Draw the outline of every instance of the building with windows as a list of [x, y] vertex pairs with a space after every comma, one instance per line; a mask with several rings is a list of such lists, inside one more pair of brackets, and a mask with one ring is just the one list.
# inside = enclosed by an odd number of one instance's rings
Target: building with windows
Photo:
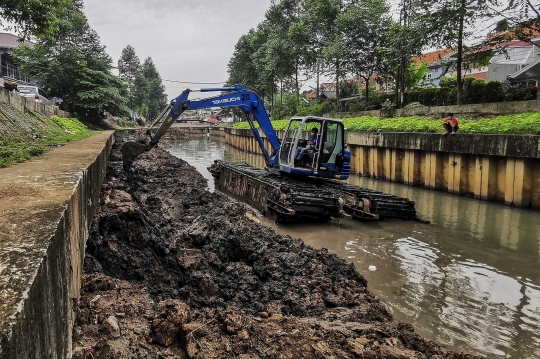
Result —
[[[35, 81], [25, 78], [20, 72], [12, 56], [12, 50], [17, 47], [20, 46], [21, 42], [19, 37], [15, 35], [7, 33], [0, 33], [0, 86], [3, 86], [7, 88], [14, 84], [30, 84], [34, 85]], [[32, 47], [32, 42], [25, 40], [24, 43]]]

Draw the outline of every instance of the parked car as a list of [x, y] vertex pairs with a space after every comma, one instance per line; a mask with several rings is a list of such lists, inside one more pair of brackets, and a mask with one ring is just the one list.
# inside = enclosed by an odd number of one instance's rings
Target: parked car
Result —
[[18, 84], [17, 88], [19, 92], [19, 95], [23, 96], [27, 98], [34, 98], [36, 102], [42, 103], [46, 105], [53, 105], [53, 101], [49, 100], [49, 97], [44, 90], [35, 86], [19, 85]]

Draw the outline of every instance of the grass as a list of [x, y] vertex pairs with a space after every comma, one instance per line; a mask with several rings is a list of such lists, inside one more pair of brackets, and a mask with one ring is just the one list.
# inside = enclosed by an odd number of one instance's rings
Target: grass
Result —
[[14, 164], [27, 161], [33, 157], [40, 155], [55, 147], [67, 144], [67, 143], [83, 139], [99, 132], [100, 131], [91, 131], [83, 124], [75, 118], [62, 118], [53, 116], [47, 120], [49, 126], [45, 129], [36, 130], [37, 138], [33, 139], [26, 137], [14, 137], [0, 141], [0, 168], [8, 167]]
[[[416, 116], [382, 119], [372, 116], [364, 116], [355, 118], [347, 118], [341, 119], [348, 131], [381, 132], [418, 132], [439, 133], [444, 132], [442, 125], [443, 118], [435, 120], [427, 117]], [[459, 120], [460, 133], [481, 134], [517, 134], [540, 135], [540, 113], [532, 112], [528, 113], [515, 114], [477, 120]], [[287, 127], [288, 120], [276, 120], [271, 122], [275, 130], [283, 130]], [[245, 129], [249, 128], [248, 122], [241, 122], [233, 125], [234, 128]]]

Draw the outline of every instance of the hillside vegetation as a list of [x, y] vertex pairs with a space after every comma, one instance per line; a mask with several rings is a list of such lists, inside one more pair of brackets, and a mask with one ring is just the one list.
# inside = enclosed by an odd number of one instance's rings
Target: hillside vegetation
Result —
[[74, 141], [83, 139], [97, 132], [91, 131], [83, 124], [78, 120], [74, 118], [61, 118], [57, 116], [48, 117], [37, 113], [26, 110], [25, 112], [18, 111], [6, 104], [0, 104], [0, 168], [7, 167], [14, 164], [27, 161], [34, 156], [42, 154], [55, 147]]

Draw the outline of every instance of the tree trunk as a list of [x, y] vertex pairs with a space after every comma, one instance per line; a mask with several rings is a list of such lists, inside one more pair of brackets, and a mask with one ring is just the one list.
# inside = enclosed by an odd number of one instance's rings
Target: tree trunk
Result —
[[295, 84], [296, 88], [297, 106], [300, 104], [299, 84], [298, 77], [299, 62], [297, 58], [295, 66]]
[[272, 84], [271, 95], [271, 107], [270, 111], [271, 117], [272, 117], [274, 109], [274, 89]]
[[280, 82], [280, 114], [283, 109], [283, 80], [281, 77]]
[[405, 81], [405, 58], [403, 57], [401, 58], [400, 73], [400, 93], [401, 91], [400, 98], [400, 108], [403, 108], [404, 106]]
[[397, 107], [397, 105], [399, 101], [399, 83], [400, 73], [400, 69], [399, 66], [396, 72], [395, 83], [395, 99], [394, 103], [395, 103]]
[[340, 105], [339, 98], [340, 100], [339, 93], [339, 68], [340, 70], [339, 64], [339, 60], [337, 60], [336, 63], [336, 98], [337, 112], [340, 112]]
[[463, 50], [463, 35], [464, 23], [466, 0], [460, 0], [459, 26], [458, 31], [458, 39], [457, 62], [457, 105], [463, 105], [463, 83], [462, 74]]
[[319, 103], [320, 101], [320, 82], [319, 64], [317, 59], [316, 71], [316, 75], [317, 79], [316, 80], [316, 102]]
[[369, 103], [369, 78], [363, 77], [362, 75], [362, 77], [364, 80], [366, 85], [365, 94], [365, 102], [367, 106]]

